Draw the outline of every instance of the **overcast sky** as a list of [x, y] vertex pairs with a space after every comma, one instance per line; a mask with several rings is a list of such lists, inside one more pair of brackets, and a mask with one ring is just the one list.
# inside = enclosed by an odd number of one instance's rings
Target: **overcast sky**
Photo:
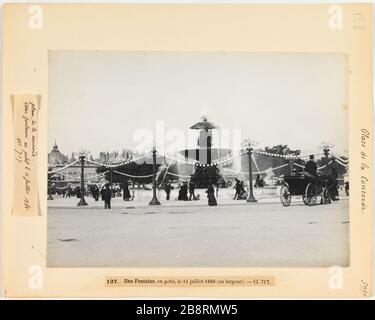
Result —
[[336, 152], [347, 150], [347, 69], [346, 56], [337, 54], [299, 54], [225, 53], [207, 52], [201, 53], [179, 52], [139, 52], [51, 51], [49, 55], [49, 148], [56, 141], [61, 151], [68, 155], [84, 147], [95, 156], [101, 151], [118, 150], [135, 147], [134, 135], [141, 127], [155, 132], [155, 121], [163, 121], [166, 131], [177, 127], [187, 134], [187, 129], [205, 115], [222, 129], [240, 129], [243, 138], [249, 138], [258, 142], [260, 147], [268, 145], [287, 144], [292, 148], [312, 152], [324, 141], [334, 144]]

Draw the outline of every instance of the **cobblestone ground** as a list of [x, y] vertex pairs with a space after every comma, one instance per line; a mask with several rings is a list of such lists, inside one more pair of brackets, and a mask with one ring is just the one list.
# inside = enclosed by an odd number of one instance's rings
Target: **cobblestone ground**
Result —
[[101, 202], [96, 202], [89, 198], [89, 207], [76, 207], [77, 198], [66, 199], [56, 198], [52, 201], [48, 201], [48, 245], [47, 262], [50, 267], [320, 267], [334, 265], [346, 266], [349, 262], [349, 200], [341, 195], [340, 201], [325, 205], [305, 206], [300, 199], [293, 201], [290, 207], [283, 207], [277, 197], [266, 198], [256, 203], [218, 198], [218, 207], [208, 207], [206, 199], [189, 202], [171, 201], [160, 206], [148, 206], [147, 200], [126, 202], [118, 198], [114, 199], [112, 210], [104, 210]]

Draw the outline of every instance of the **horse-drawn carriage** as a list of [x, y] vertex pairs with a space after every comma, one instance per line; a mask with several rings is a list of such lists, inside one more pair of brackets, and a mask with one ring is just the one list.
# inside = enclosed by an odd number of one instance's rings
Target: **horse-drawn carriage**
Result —
[[316, 204], [317, 199], [320, 198], [320, 204], [327, 204], [331, 202], [331, 195], [330, 190], [333, 186], [333, 184], [330, 184], [330, 179], [326, 176], [320, 176], [316, 177], [312, 175], [305, 173], [287, 176], [284, 177], [284, 182], [280, 190], [280, 199], [283, 206], [289, 206], [291, 202], [292, 196], [301, 196], [304, 203], [309, 206]]

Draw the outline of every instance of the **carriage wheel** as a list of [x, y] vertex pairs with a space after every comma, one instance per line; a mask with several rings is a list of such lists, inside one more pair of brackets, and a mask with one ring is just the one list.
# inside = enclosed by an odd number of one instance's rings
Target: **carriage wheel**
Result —
[[304, 203], [309, 206], [315, 205], [317, 197], [315, 186], [311, 183], [309, 183], [306, 188], [305, 192], [305, 196]]
[[321, 204], [327, 204], [331, 203], [331, 200], [328, 188], [323, 188], [321, 199]]
[[308, 203], [305, 195], [302, 195], [302, 199], [305, 205], [308, 205]]
[[289, 206], [291, 202], [291, 194], [287, 185], [283, 185], [280, 190], [280, 199], [283, 206]]

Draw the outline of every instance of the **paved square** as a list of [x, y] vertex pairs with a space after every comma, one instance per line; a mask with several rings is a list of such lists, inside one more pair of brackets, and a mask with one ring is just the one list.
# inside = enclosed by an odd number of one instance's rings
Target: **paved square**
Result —
[[49, 200], [48, 219], [48, 252], [47, 261], [49, 267], [326, 267], [332, 265], [348, 266], [349, 262], [349, 200], [342, 196], [340, 201], [326, 205], [306, 206], [299, 200], [293, 201], [290, 207], [283, 207], [277, 198], [250, 204], [245, 202], [218, 198], [218, 207], [208, 207], [206, 199], [191, 202], [171, 201], [162, 201], [162, 206], [147, 206], [147, 200], [126, 202], [119, 198], [113, 199], [113, 209], [104, 211], [101, 201], [96, 202], [89, 198], [89, 207], [76, 207], [77, 198]]

